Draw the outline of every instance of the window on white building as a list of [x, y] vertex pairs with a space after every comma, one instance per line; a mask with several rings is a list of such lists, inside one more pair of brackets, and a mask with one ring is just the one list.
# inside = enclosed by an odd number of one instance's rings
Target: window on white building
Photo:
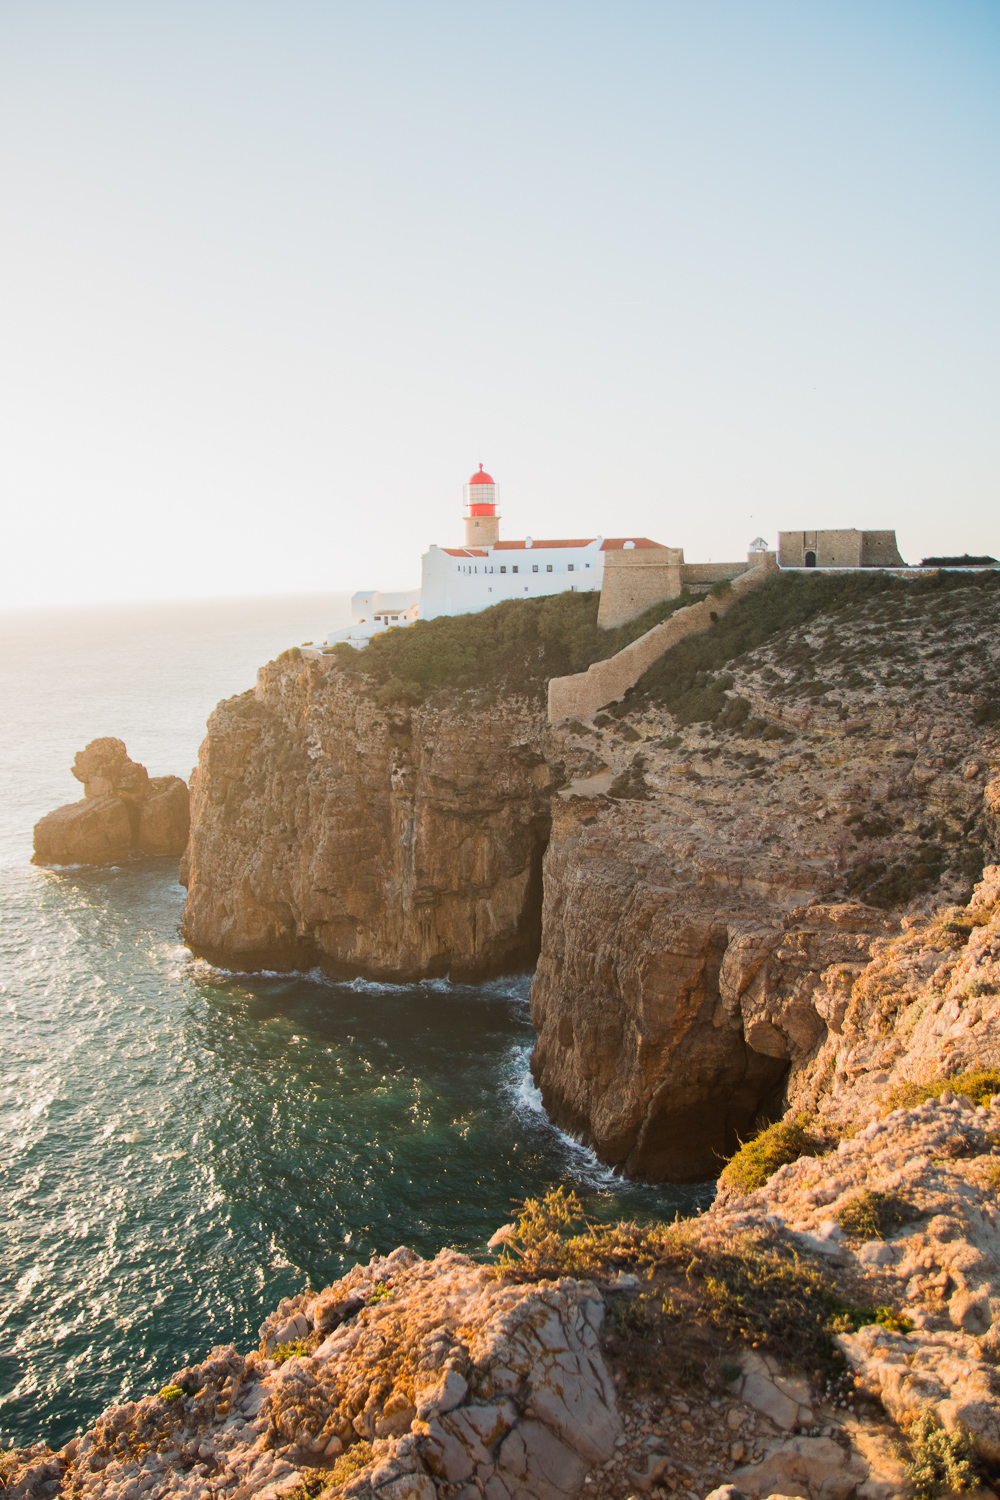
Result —
[[513, 565], [512, 568], [512, 573], [516, 574], [519, 570], [517, 565]]
[[502, 565], [500, 568], [500, 573], [505, 575], [506, 571], [506, 567]]
[[539, 569], [538, 570], [538, 565], [533, 565], [532, 567], [532, 571], [533, 573], [537, 573]]
[[567, 571], [575, 571], [575, 565], [571, 563], [567, 565]]
[[546, 565], [546, 571], [550, 573], [553, 571], [553, 565], [549, 564], [551, 565]]

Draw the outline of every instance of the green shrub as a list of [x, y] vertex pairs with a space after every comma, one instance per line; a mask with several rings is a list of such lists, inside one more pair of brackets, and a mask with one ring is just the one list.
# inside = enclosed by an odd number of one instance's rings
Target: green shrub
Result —
[[742, 1144], [720, 1174], [719, 1186], [735, 1190], [741, 1194], [748, 1194], [763, 1186], [778, 1168], [805, 1155], [815, 1154], [819, 1148], [817, 1142], [806, 1133], [811, 1117], [803, 1113], [796, 1116], [765, 1127], [754, 1137]]
[[956, 1095], [965, 1095], [976, 1105], [986, 1104], [992, 1095], [1000, 1093], [1000, 1069], [975, 1069], [952, 1077], [942, 1076], [923, 1084], [907, 1082], [891, 1089], [887, 1103], [887, 1111], [897, 1108], [911, 1108], [926, 1101], [938, 1098], [948, 1089]]
[[292, 1357], [305, 1356], [311, 1353], [314, 1346], [307, 1340], [300, 1339], [286, 1344], [278, 1344], [270, 1356], [279, 1366]]
[[907, 1476], [911, 1483], [914, 1500], [937, 1500], [938, 1496], [976, 1489], [981, 1481], [981, 1471], [968, 1433], [962, 1430], [948, 1432], [943, 1429], [933, 1413], [926, 1408], [918, 1412], [906, 1429], [906, 1439], [912, 1456], [907, 1468]]
[[411, 705], [421, 701], [423, 694], [419, 683], [406, 681], [392, 676], [374, 694], [375, 702], [382, 707], [398, 705]]
[[842, 1230], [849, 1235], [861, 1239], [884, 1239], [891, 1230], [909, 1221], [915, 1215], [911, 1207], [891, 1194], [862, 1190], [851, 1198], [837, 1213], [836, 1219]]
[[173, 1384], [168, 1384], [159, 1391], [160, 1398], [171, 1403], [178, 1401], [184, 1398], [185, 1392], [179, 1385]]
[[562, 593], [534, 599], [504, 601], [478, 613], [440, 617], [376, 635], [363, 650], [332, 648], [340, 665], [349, 671], [369, 677], [379, 688], [396, 682], [421, 690], [482, 688], [541, 695], [549, 678], [583, 671], [594, 662], [611, 656], [688, 602], [684, 596], [655, 604], [637, 618], [609, 631], [597, 626], [599, 593]]

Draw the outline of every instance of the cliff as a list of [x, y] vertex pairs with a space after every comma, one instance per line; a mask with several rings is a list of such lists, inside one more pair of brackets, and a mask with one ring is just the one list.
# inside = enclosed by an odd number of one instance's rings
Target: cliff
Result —
[[84, 785], [84, 799], [52, 811], [35, 824], [33, 863], [47, 865], [94, 864], [115, 863], [133, 854], [180, 856], [187, 843], [189, 827], [188, 787], [180, 777], [168, 776], [149, 778], [146, 768], [130, 759], [123, 741], [108, 737], [93, 741], [75, 757], [72, 775]]
[[1000, 593], [994, 584], [926, 592], [873, 585], [856, 599], [840, 600], [754, 645], [752, 615], [734, 610], [710, 635], [666, 653], [615, 714], [559, 725], [553, 735], [571, 780], [560, 791], [545, 862], [542, 943], [531, 1000], [538, 1039], [531, 1065], [551, 1118], [593, 1144], [602, 1160], [651, 1181], [713, 1177], [747, 1131], [814, 1086], [816, 1072], [832, 1066], [852, 986], [876, 947], [909, 922], [969, 893], [988, 849], [996, 849], [1000, 751], [994, 695], [1000, 647]]
[[[165, 1500], [218, 1496], [241, 1500], [566, 1500], [583, 1494], [602, 1500], [649, 1493], [718, 1500], [781, 1495], [809, 1500], [918, 1500], [995, 1483], [1000, 1471], [1000, 1146], [1000, 1069], [945, 1084], [931, 1080], [902, 1097], [853, 1085], [835, 1090], [840, 1116], [817, 1121], [825, 1137], [801, 1140], [789, 1159], [765, 1165], [746, 1147], [711, 1210], [685, 1223], [590, 1224], [563, 1189], [524, 1204], [517, 1220], [492, 1236], [497, 1259], [480, 1261], [445, 1249], [426, 1262], [405, 1247], [352, 1268], [340, 1282], [286, 1299], [262, 1323], [258, 1350], [215, 1347], [201, 1363], [176, 1371], [160, 1392], [114, 1406], [57, 1454], [43, 1444], [0, 1452], [0, 1483], [8, 1499]], [[991, 867], [967, 907], [927, 924], [916, 947], [907, 934], [888, 939], [868, 974], [907, 971], [909, 1003], [928, 1017], [937, 998], [990, 996], [967, 1027], [947, 1019], [956, 1045], [997, 1047], [1000, 1036], [1000, 867]], [[949, 950], [946, 977], [923, 961], [956, 926], [965, 940]], [[915, 1043], [911, 1063], [931, 1067], [929, 1046]]]
[[192, 785], [192, 835], [183, 878], [189, 883], [183, 936], [194, 951], [226, 966], [326, 967], [329, 971], [405, 980], [430, 975], [481, 976], [531, 966], [539, 944], [541, 859], [548, 836], [548, 792], [554, 779], [541, 752], [545, 710], [527, 697], [485, 704], [450, 694], [432, 694], [420, 704], [397, 701], [379, 705], [368, 683], [330, 659], [309, 662], [292, 653], [260, 670], [256, 691], [222, 703], [212, 716]]
[[506, 605], [466, 622], [449, 620], [380, 637], [367, 652], [305, 662], [294, 651], [261, 671], [256, 690], [220, 705], [212, 717], [194, 783], [185, 937], [193, 950], [227, 966], [309, 967], [403, 980], [447, 972], [468, 979], [538, 963], [531, 999], [538, 1040], [531, 1065], [550, 1115], [621, 1171], [654, 1181], [710, 1178], [747, 1133], [814, 1086], [814, 1068], [829, 1065], [855, 977], [900, 923], [967, 895], [998, 835], [996, 670], [1000, 659], [1000, 593], [995, 576], [937, 575], [916, 584], [879, 576], [776, 578], [731, 607], [706, 634], [681, 641], [656, 662], [613, 712], [546, 726], [543, 697], [547, 671], [596, 653], [589, 601], [565, 595], [543, 640], [540, 613]]

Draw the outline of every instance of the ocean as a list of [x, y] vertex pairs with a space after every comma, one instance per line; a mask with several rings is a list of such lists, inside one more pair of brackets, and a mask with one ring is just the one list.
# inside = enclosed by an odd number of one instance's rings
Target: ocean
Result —
[[296, 596], [0, 612], [0, 682], [5, 716], [0, 744], [0, 1121], [0, 1442], [65, 1442], [112, 1401], [139, 1397], [216, 1344], [256, 1345], [258, 1325], [281, 1296], [328, 1283], [356, 1261], [405, 1243], [428, 1255], [447, 1243], [477, 1253], [519, 1200], [559, 1183], [574, 1186], [597, 1217], [688, 1213], [709, 1201], [706, 1187], [657, 1189], [619, 1181], [547, 1121], [527, 1071], [531, 1044], [527, 974], [473, 986], [437, 981], [412, 986], [330, 981], [320, 974], [228, 974], [191, 957], [179, 937], [184, 898], [173, 860], [143, 858], [109, 869], [38, 870], [30, 865], [32, 825], [43, 813], [83, 793], [69, 771], [74, 753], [98, 735], [117, 735], [150, 773], [188, 776], [215, 702], [253, 685], [256, 667], [288, 646], [318, 639], [348, 621], [347, 596]]

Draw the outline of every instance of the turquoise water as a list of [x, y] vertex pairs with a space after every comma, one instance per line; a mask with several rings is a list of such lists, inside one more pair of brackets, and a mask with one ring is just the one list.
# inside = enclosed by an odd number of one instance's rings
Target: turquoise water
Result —
[[[258, 661], [336, 624], [335, 602], [303, 599], [0, 616], [6, 718], [0, 775], [11, 792], [0, 804], [0, 1174], [5, 1233], [0, 1248], [0, 1434], [4, 1439], [63, 1441], [114, 1398], [142, 1393], [216, 1342], [249, 1343], [278, 1297], [334, 1277], [347, 1265], [404, 1242], [427, 1254], [448, 1243], [480, 1251], [516, 1199], [560, 1181], [577, 1187], [598, 1214], [686, 1211], [705, 1201], [705, 1189], [651, 1189], [618, 1182], [547, 1123], [529, 1079], [528, 976], [478, 986], [335, 984], [318, 975], [228, 975], [194, 960], [179, 940], [183, 895], [173, 861], [143, 859], [112, 870], [38, 871], [29, 866], [31, 824], [40, 812], [77, 794], [67, 769], [74, 751], [97, 733], [119, 733], [153, 774], [189, 769], [208, 708], [221, 696], [249, 685]], [[150, 618], [157, 624], [156, 648], [146, 652], [128, 643], [150, 639]]]

